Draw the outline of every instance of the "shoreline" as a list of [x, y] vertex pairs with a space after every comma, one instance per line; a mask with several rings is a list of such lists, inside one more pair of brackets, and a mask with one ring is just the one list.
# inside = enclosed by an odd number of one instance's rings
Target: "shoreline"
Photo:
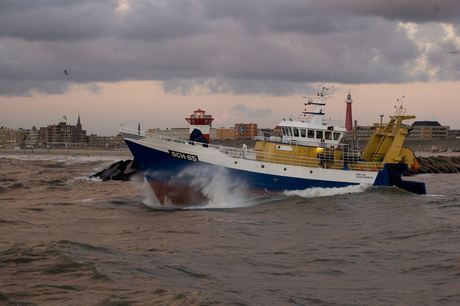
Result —
[[115, 156], [128, 157], [129, 159], [133, 159], [132, 153], [128, 150], [103, 150], [105, 149], [97, 150], [98, 149], [93, 150], [71, 149], [20, 149], [18, 150], [4, 149], [0, 151], [0, 156], [13, 155], [61, 155], [84, 156]]

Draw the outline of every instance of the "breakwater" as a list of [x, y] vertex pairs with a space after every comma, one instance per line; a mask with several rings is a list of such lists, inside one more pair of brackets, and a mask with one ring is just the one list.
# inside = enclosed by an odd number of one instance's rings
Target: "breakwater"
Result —
[[416, 158], [419, 165], [418, 170], [414, 171], [411, 171], [411, 174], [424, 173], [455, 173], [460, 172], [460, 156], [432, 156], [428, 157], [418, 157]]
[[98, 178], [103, 181], [114, 180], [131, 181], [129, 180], [142, 181], [143, 179], [143, 174], [136, 161], [134, 160], [124, 160], [126, 161], [121, 160], [112, 164], [107, 168], [89, 177], [92, 178]]

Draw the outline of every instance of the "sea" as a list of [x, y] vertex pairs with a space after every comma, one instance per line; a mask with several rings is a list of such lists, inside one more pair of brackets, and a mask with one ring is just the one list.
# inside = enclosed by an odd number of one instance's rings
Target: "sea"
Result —
[[101, 181], [90, 176], [120, 160], [120, 156], [24, 155], [0, 154], [0, 305], [86, 305], [109, 306], [142, 305], [460, 305], [460, 174], [426, 174], [403, 178], [426, 183], [427, 195], [417, 195], [392, 187], [375, 187], [359, 186], [344, 188], [299, 190], [271, 196], [241, 197], [216, 187], [208, 188], [210, 200], [197, 206], [160, 206], [152, 192], [142, 179], [130, 181]]

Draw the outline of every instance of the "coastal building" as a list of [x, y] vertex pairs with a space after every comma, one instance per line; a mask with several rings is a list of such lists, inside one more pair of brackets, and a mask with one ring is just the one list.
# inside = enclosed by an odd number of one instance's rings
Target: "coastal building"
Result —
[[259, 130], [258, 128], [257, 136], [258, 138], [262, 137], [264, 138], [268, 138], [272, 136], [273, 136], [272, 133], [273, 129], [267, 128], [260, 128]]
[[226, 128], [222, 127], [216, 129], [216, 139], [235, 139], [235, 128]]
[[361, 139], [369, 139], [373, 134], [375, 129], [379, 124], [376, 123], [372, 126], [354, 126], [353, 129], [349, 130], [344, 133], [344, 140], [348, 141], [352, 140]]
[[38, 132], [38, 139], [40, 143], [45, 144], [61, 145], [78, 144], [86, 144], [87, 140], [86, 130], [83, 130], [80, 119], [80, 114], [76, 125], [69, 125], [65, 122], [61, 122], [57, 124], [51, 125], [46, 126], [48, 127], [41, 127]]
[[[442, 126], [439, 122], [435, 121], [415, 121], [411, 126], [409, 134], [405, 139], [444, 139], [451, 138], [460, 137], [460, 129], [457, 135], [454, 133], [450, 133], [449, 126]], [[375, 130], [381, 123], [375, 123], [371, 126], [356, 126], [356, 139], [369, 139], [373, 134]], [[353, 131], [347, 131], [344, 136], [345, 140], [349, 141], [353, 139]]]
[[87, 145], [90, 147], [94, 147], [101, 148], [101, 147], [109, 149], [116, 149], [120, 147], [122, 145], [124, 145], [124, 141], [120, 133], [116, 136], [99, 136], [95, 134], [92, 134], [87, 137]]
[[276, 126], [272, 131], [272, 136], [278, 137], [282, 137], [282, 130], [281, 126]]
[[216, 130], [216, 139], [235, 139], [239, 138], [240, 139], [244, 137], [244, 133], [244, 129], [247, 129], [247, 134], [256, 132], [255, 136], [268, 138], [273, 136], [282, 137], [281, 131], [281, 127], [278, 126], [273, 129], [265, 128], [257, 129], [257, 125], [250, 127], [249, 126], [245, 127], [244, 126], [241, 128], [242, 132], [242, 137], [236, 137], [240, 133], [240, 126], [243, 124], [236, 124], [234, 128], [226, 128], [222, 127]]
[[282, 131], [280, 126], [278, 126], [273, 129], [268, 128], [264, 128], [258, 129], [258, 131], [257, 136], [260, 137], [268, 138], [273, 136], [274, 137], [282, 137]]
[[257, 128], [257, 124], [249, 123], [250, 124], [239, 123], [235, 125], [235, 138], [238, 139], [252, 139], [257, 136], [258, 131]]
[[456, 130], [449, 130], [449, 138], [460, 138], [460, 130], [458, 129], [454, 129]]
[[28, 138], [29, 130], [21, 128], [15, 129], [3, 127], [0, 127], [0, 143], [2, 146], [6, 146], [10, 145], [19, 144], [25, 143]]
[[33, 126], [31, 130], [29, 132], [28, 140], [30, 144], [32, 144], [37, 145], [39, 142], [39, 133], [36, 127], [37, 126]]
[[416, 121], [411, 125], [412, 129], [406, 139], [445, 139], [449, 138], [449, 126], [443, 126], [437, 121]]

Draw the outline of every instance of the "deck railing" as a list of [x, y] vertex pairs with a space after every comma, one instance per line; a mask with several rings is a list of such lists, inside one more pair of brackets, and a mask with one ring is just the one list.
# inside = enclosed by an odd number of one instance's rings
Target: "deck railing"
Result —
[[[317, 119], [314, 117], [291, 116], [290, 116], [285, 116], [286, 121], [297, 121], [307, 123], [312, 123], [316, 121]], [[323, 118], [321, 121], [322, 125], [326, 125], [330, 126], [331, 125], [345, 128], [345, 124], [343, 120], [336, 120]]]
[[233, 158], [259, 161], [263, 163], [271, 163], [295, 166], [337, 169], [344, 169], [354, 171], [379, 171], [383, 169], [383, 164], [372, 162], [363, 162], [358, 160], [356, 153], [348, 152], [344, 152], [342, 160], [333, 160], [332, 153], [328, 152], [318, 157], [320, 158], [305, 157], [283, 154], [268, 153], [246, 148], [239, 148], [227, 147], [175, 138], [171, 137], [122, 127], [120, 131], [126, 139], [132, 139], [151, 138], [164, 140], [187, 145], [199, 146], [217, 150]]

